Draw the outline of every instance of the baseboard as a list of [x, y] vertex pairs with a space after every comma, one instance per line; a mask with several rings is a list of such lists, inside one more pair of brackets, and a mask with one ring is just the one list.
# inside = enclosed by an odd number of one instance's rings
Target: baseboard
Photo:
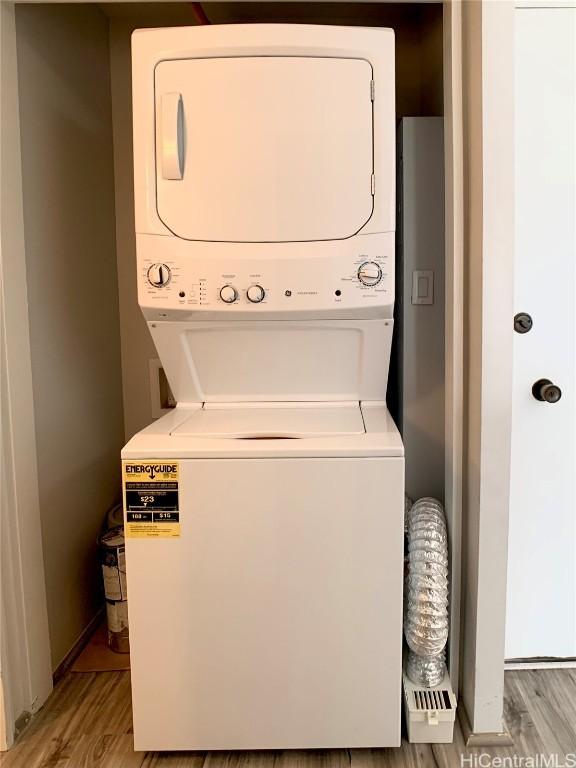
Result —
[[536, 670], [572, 668], [576, 668], [576, 658], [549, 658], [544, 657], [540, 658], [509, 659], [505, 663], [505, 671], [524, 670]]
[[33, 713], [26, 711], [21, 713], [19, 717], [16, 720], [14, 728], [14, 742], [16, 742], [20, 735], [24, 732], [31, 721], [33, 717]]
[[53, 673], [53, 679], [54, 685], [64, 676], [86, 645], [98, 626], [103, 621], [105, 612], [105, 606], [102, 606], [88, 624], [70, 650], [56, 668]]
[[496, 732], [474, 733], [471, 728], [465, 708], [462, 701], [460, 701], [457, 711], [464, 742], [467, 747], [491, 747], [496, 746], [500, 747], [507, 746], [514, 746], [514, 742], [509, 732], [504, 728], [502, 731]]

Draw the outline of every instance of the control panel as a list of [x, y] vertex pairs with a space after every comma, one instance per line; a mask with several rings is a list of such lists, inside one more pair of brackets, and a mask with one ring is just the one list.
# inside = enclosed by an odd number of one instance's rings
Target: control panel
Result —
[[288, 313], [296, 311], [337, 314], [334, 310], [373, 307], [388, 308], [378, 316], [391, 316], [394, 300], [394, 232], [352, 238], [348, 241], [286, 244], [283, 249], [262, 244], [234, 244], [237, 249], [232, 257], [226, 256], [227, 244], [200, 243], [148, 235], [139, 235], [138, 251], [139, 271], [139, 302], [149, 320], [199, 312], [244, 313], [248, 315]]

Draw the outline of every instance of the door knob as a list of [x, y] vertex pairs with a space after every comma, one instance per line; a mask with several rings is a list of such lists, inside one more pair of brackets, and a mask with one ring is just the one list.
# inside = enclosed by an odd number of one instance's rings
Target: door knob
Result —
[[560, 387], [554, 384], [549, 379], [540, 379], [533, 384], [532, 393], [537, 400], [553, 404], [559, 401], [562, 395]]
[[524, 312], [520, 312], [515, 315], [514, 320], [514, 330], [520, 334], [524, 334], [528, 332], [532, 329], [533, 323], [532, 317], [528, 313]]

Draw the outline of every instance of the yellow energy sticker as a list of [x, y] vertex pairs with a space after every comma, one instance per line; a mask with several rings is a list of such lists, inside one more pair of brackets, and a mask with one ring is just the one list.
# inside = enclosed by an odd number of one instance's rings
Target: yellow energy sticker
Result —
[[179, 499], [179, 462], [162, 459], [123, 461], [123, 481], [126, 518], [125, 535], [130, 538], [176, 538], [180, 536]]

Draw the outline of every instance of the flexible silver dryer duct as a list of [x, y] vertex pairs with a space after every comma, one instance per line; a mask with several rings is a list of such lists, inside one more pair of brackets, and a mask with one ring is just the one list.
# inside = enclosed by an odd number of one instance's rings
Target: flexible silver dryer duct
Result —
[[418, 685], [429, 687], [439, 684], [444, 677], [445, 661], [445, 647], [448, 635], [448, 552], [447, 531], [443, 507], [436, 499], [422, 498], [414, 503], [407, 516], [408, 558], [408, 571], [406, 579], [404, 633], [409, 648], [406, 672], [411, 681]]

